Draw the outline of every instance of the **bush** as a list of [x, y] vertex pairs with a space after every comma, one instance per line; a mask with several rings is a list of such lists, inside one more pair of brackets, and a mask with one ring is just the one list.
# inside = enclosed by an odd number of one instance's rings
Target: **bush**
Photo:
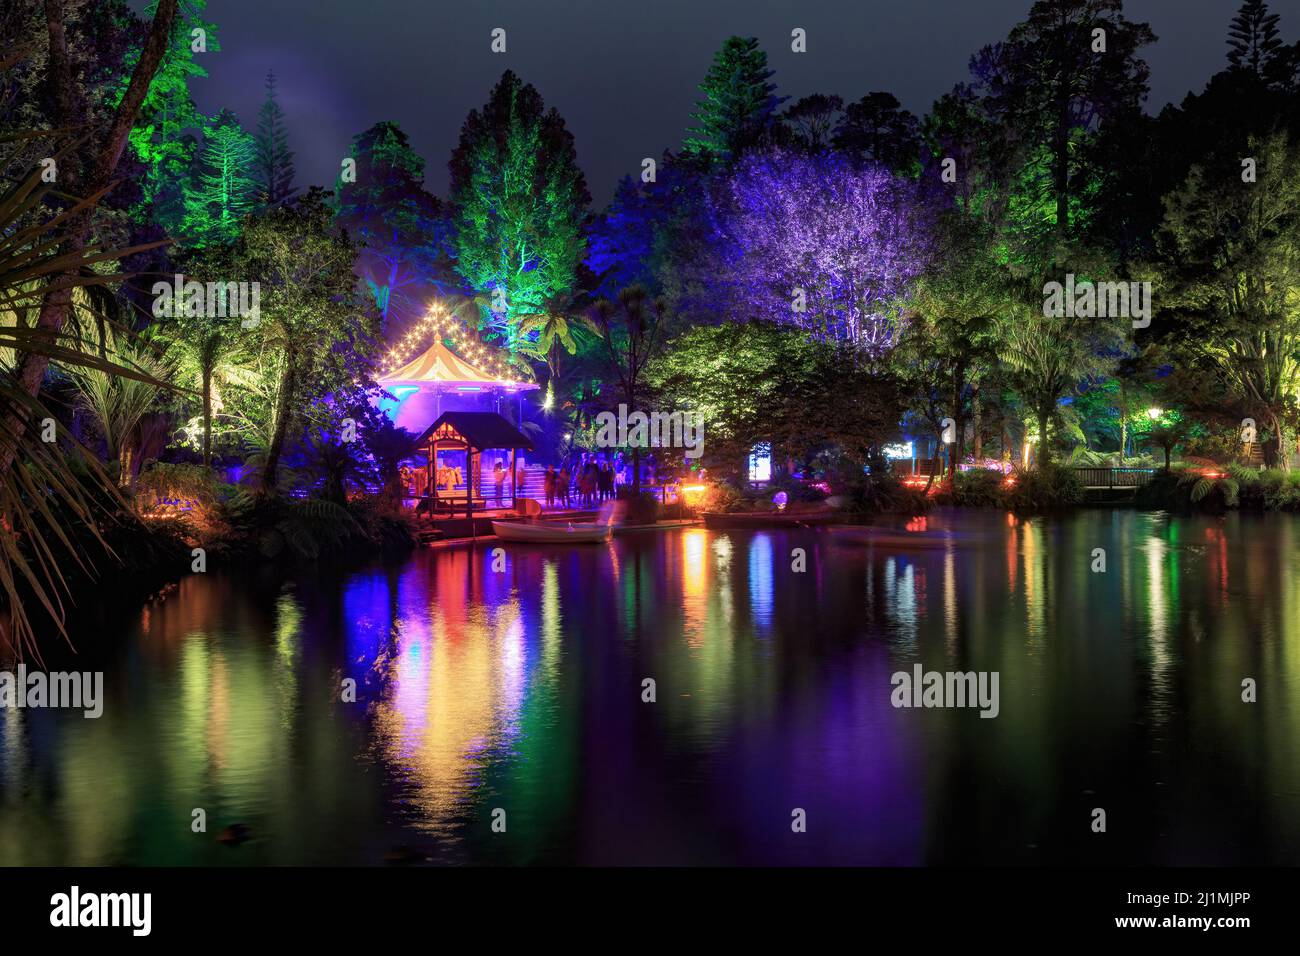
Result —
[[1038, 467], [1025, 471], [1013, 472], [1014, 482], [1005, 495], [1006, 505], [1015, 511], [1032, 513], [1057, 510], [1079, 504], [1084, 498], [1082, 481], [1072, 469], [1051, 463], [1040, 463]]
[[945, 491], [944, 495], [952, 504], [969, 507], [996, 507], [1006, 505], [1007, 489], [1004, 484], [1006, 476], [1000, 471], [992, 469], [972, 469], [967, 471], [957, 472], [951, 492]]

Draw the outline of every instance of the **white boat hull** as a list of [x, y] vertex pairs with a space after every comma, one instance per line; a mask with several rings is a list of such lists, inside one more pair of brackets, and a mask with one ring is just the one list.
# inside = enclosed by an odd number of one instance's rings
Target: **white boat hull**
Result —
[[580, 543], [605, 541], [610, 537], [611, 529], [610, 525], [588, 523], [566, 524], [555, 522], [533, 523], [492, 521], [495, 534], [502, 540], [529, 543]]

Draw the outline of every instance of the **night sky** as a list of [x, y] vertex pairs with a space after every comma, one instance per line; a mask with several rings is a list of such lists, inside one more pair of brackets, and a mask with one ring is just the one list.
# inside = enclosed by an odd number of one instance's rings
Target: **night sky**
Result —
[[[207, 19], [217, 24], [222, 51], [202, 60], [211, 76], [193, 83], [197, 106], [208, 114], [231, 107], [247, 130], [254, 131], [267, 68], [276, 70], [300, 184], [332, 184], [352, 136], [380, 119], [398, 121], [427, 163], [427, 187], [442, 197], [447, 190], [447, 161], [467, 111], [481, 105], [504, 68], [513, 69], [565, 116], [597, 207], [605, 204], [622, 174], [639, 171], [640, 159], [679, 146], [704, 73], [721, 42], [731, 34], [758, 37], [773, 67], [780, 94], [794, 99], [814, 92], [839, 93], [848, 103], [873, 90], [891, 91], [918, 116], [956, 82], [968, 78], [968, 59], [983, 44], [1000, 40], [1030, 9], [1028, 0], [505, 0], [208, 0]], [[1179, 101], [1225, 65], [1226, 28], [1240, 0], [1128, 0], [1126, 16], [1150, 23], [1159, 41], [1144, 51], [1152, 73], [1148, 111]], [[1287, 43], [1300, 37], [1300, 0], [1270, 0]], [[790, 52], [790, 30], [798, 25], [808, 31], [808, 53]], [[490, 30], [507, 29], [508, 53], [490, 53]]]

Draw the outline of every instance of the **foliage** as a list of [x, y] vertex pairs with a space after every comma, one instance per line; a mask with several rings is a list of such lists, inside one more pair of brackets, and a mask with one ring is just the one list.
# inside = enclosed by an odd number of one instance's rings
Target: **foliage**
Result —
[[1018, 470], [1013, 473], [1014, 481], [1006, 495], [1007, 506], [1019, 513], [1037, 513], [1063, 509], [1079, 504], [1083, 499], [1083, 488], [1081, 480], [1072, 469], [1041, 461], [1038, 467], [1030, 470]]
[[186, 214], [182, 228], [188, 239], [198, 247], [214, 243], [228, 243], [236, 238], [243, 218], [252, 211], [257, 196], [256, 171], [256, 146], [252, 137], [243, 130], [233, 113], [224, 109], [215, 119], [205, 138], [199, 154], [199, 172], [195, 184], [187, 194], [185, 202]]
[[845, 107], [842, 120], [835, 129], [833, 141], [836, 149], [858, 160], [898, 173], [912, 173], [919, 168], [920, 142], [920, 128], [917, 118], [902, 107], [898, 99], [886, 91], [871, 92]]
[[546, 109], [539, 92], [506, 70], [483, 108], [469, 113], [450, 163], [455, 228], [456, 268], [470, 289], [494, 299], [483, 320], [512, 351], [517, 347], [519, 316], [535, 314], [547, 298], [574, 291], [578, 266], [585, 254], [585, 242], [581, 227], [589, 197], [584, 176], [577, 164], [573, 139], [556, 109]]
[[251, 351], [258, 353], [270, 403], [259, 408], [268, 438], [262, 473], [262, 490], [267, 493], [278, 486], [277, 472], [287, 436], [297, 433], [300, 424], [320, 417], [313, 406], [353, 388], [367, 375], [367, 361], [374, 352], [379, 317], [361, 294], [352, 271], [356, 250], [347, 237], [335, 234], [323, 191], [313, 188], [297, 201], [274, 208], [248, 226], [232, 254], [240, 274], [258, 275], [261, 286], [260, 321], [252, 330]]
[[266, 97], [259, 111], [258, 130], [254, 137], [256, 164], [256, 177], [259, 202], [265, 205], [276, 205], [289, 198], [294, 192], [293, 182], [295, 174], [293, 163], [293, 153], [288, 146], [288, 137], [283, 111], [277, 99], [274, 71], [268, 71], [266, 82]]
[[[1021, 217], [1025, 227], [1042, 238], [1052, 229], [1058, 239], [1068, 236], [1077, 202], [1085, 197], [1091, 175], [1086, 166], [1087, 149], [1082, 148], [1101, 126], [1137, 112], [1147, 91], [1149, 70], [1137, 51], [1156, 40], [1148, 25], [1125, 19], [1122, 0], [1037, 0], [1025, 20], [1014, 27], [1005, 42], [983, 48], [971, 62], [986, 111], [998, 120], [1008, 150], [1007, 169], [1016, 171], [1018, 190], [1026, 200]], [[1095, 30], [1103, 30], [1104, 42], [1099, 49]]]
[[759, 46], [757, 38], [732, 36], [727, 39], [717, 53], [700, 87], [701, 96], [692, 115], [694, 124], [689, 130], [683, 146], [683, 155], [709, 163], [734, 160], [747, 148], [759, 142], [768, 129], [782, 100], [775, 95], [775, 86], [770, 82], [773, 72], [768, 68], [766, 55]]
[[1215, 377], [1271, 429], [1273, 440], [1267, 451], [1269, 462], [1285, 466], [1282, 425], [1293, 416], [1295, 396], [1300, 389], [1300, 214], [1300, 148], [1282, 132], [1262, 140], [1251, 138], [1247, 151], [1257, 161], [1258, 181], [1247, 183], [1238, 174], [1225, 175], [1210, 166], [1196, 165], [1178, 190], [1165, 198], [1166, 213], [1160, 236], [1162, 263], [1162, 299], [1166, 304], [1167, 340], [1179, 355]]
[[395, 122], [378, 122], [353, 138], [349, 155], [356, 165], [354, 182], [341, 179], [336, 185], [337, 221], [361, 246], [356, 268], [368, 286], [390, 335], [394, 331], [390, 320], [406, 323], [424, 315], [426, 293], [448, 287], [446, 261], [449, 251], [447, 214], [437, 199], [424, 186], [424, 160], [410, 146], [408, 137]]
[[927, 249], [910, 186], [877, 167], [860, 168], [836, 155], [806, 156], [775, 148], [745, 157], [732, 174], [720, 182], [711, 199], [712, 255], [696, 267], [712, 276], [716, 315], [789, 322], [822, 336], [850, 340], [877, 358], [895, 343], [899, 329], [894, 305], [924, 265]]
[[791, 456], [803, 462], [822, 449], [833, 448], [861, 467], [872, 450], [893, 436], [902, 407], [899, 385], [887, 371], [871, 364], [863, 353], [846, 344], [810, 339], [803, 331], [773, 323], [758, 322], [693, 328], [674, 339], [648, 371], [648, 380], [671, 407], [692, 409], [701, 416], [705, 429], [704, 461], [722, 470], [737, 470], [756, 443], [771, 442], [774, 463]]

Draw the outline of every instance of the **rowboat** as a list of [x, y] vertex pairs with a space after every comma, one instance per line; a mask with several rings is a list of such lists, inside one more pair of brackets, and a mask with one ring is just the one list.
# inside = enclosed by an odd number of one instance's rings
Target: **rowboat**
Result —
[[501, 540], [528, 543], [580, 543], [605, 541], [610, 537], [611, 529], [609, 524], [544, 522], [534, 523], [497, 521], [493, 520], [492, 525], [495, 533]]
[[828, 528], [838, 539], [848, 542], [896, 550], [939, 550], [968, 543], [966, 539], [956, 535], [933, 531], [923, 531], [913, 532], [858, 525], [838, 525]]
[[792, 512], [751, 512], [719, 513], [705, 512], [701, 514], [705, 527], [712, 529], [748, 529], [794, 527], [825, 524], [835, 520], [838, 515], [833, 511]]

